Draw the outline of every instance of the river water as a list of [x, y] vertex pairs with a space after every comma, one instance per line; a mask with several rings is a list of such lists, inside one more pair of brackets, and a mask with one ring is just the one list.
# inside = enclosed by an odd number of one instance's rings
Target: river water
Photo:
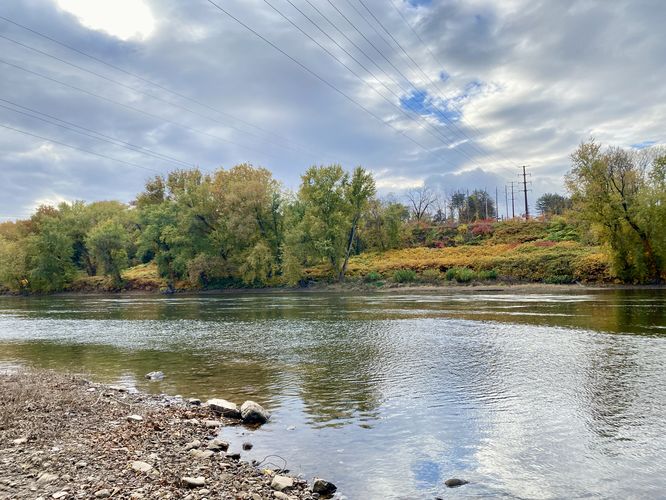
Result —
[[[510, 498], [657, 498], [666, 496], [666, 291], [656, 290], [565, 290], [561, 293], [512, 294], [498, 291], [476, 291], [345, 294], [312, 292], [249, 293], [164, 297], [148, 296], [69, 296], [34, 298], [0, 297], [0, 365], [22, 364], [88, 373], [96, 381], [128, 384], [143, 390], [203, 398], [217, 396], [235, 401], [256, 400], [274, 412], [270, 422], [257, 431], [230, 427], [222, 432], [236, 448], [249, 439], [255, 447], [243, 456], [258, 459], [278, 452], [265, 463], [288, 468], [309, 478], [317, 474], [336, 483], [342, 495], [350, 499], [501, 497]], [[442, 483], [452, 476], [471, 481], [458, 489], [446, 489]], [[165, 371], [165, 381], [149, 383], [142, 376], [153, 370]]]

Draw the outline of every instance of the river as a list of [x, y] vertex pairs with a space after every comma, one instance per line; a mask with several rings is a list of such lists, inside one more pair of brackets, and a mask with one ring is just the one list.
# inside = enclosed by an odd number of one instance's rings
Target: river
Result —
[[[479, 291], [364, 293], [289, 292], [156, 296], [146, 295], [116, 296], [0, 297], [0, 366], [20, 364], [86, 373], [96, 381], [127, 384], [142, 390], [199, 398], [222, 397], [233, 401], [256, 400], [272, 411], [272, 420], [260, 429], [226, 428], [221, 432], [237, 446], [249, 439], [255, 447], [243, 456], [260, 460], [275, 452], [265, 463], [281, 467], [283, 458], [291, 472], [330, 479], [348, 499], [415, 499], [485, 497], [524, 498], [659, 498], [666, 494], [666, 290], [572, 290], [564, 287], [561, 293], [520, 293]], [[442, 483], [452, 476], [471, 481], [461, 488], [447, 489]], [[142, 375], [157, 369], [167, 374], [163, 382], [147, 382]]]

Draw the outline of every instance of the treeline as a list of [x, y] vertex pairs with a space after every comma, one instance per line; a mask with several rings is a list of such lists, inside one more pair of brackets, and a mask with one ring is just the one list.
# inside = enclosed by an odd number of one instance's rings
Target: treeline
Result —
[[122, 287], [125, 268], [153, 262], [170, 290], [182, 282], [191, 287], [206, 287], [298, 285], [308, 278], [307, 269], [324, 267], [329, 280], [344, 281], [351, 257], [364, 252], [416, 247], [442, 247], [520, 243], [541, 238], [550, 241], [578, 240], [590, 245], [602, 244], [612, 259], [612, 274], [624, 282], [660, 282], [663, 278], [666, 253], [666, 151], [656, 148], [633, 153], [615, 147], [604, 150], [598, 143], [583, 143], [572, 156], [572, 168], [566, 179], [571, 198], [549, 193], [536, 203], [544, 217], [552, 220], [540, 229], [536, 222], [496, 222], [496, 206], [486, 191], [458, 192], [443, 201], [425, 187], [406, 193], [405, 202], [377, 198], [373, 175], [359, 167], [348, 173], [338, 165], [310, 167], [303, 175], [297, 192], [286, 191], [268, 170], [244, 164], [206, 174], [196, 169], [176, 171], [148, 180], [144, 190], [129, 204], [112, 201], [63, 203], [56, 207], [41, 206], [30, 219], [0, 224], [0, 287], [15, 292], [51, 292], [66, 289], [76, 278], [106, 276], [117, 289]]

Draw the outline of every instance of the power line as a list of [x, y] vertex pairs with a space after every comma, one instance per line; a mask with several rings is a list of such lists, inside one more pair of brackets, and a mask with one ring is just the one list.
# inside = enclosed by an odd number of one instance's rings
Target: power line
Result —
[[[420, 66], [407, 52], [400, 43], [369, 8], [363, 0], [358, 0], [363, 7], [380, 27], [383, 31], [387, 33], [400, 50], [425, 78], [429, 81], [431, 85], [435, 86], [433, 81]], [[448, 123], [459, 133], [468, 140], [470, 145], [475, 151], [483, 156], [489, 156], [489, 154], [475, 144], [473, 139], [457, 126], [454, 121], [450, 119], [442, 112], [442, 119]], [[351, 2], [350, 0], [346, 0], [349, 5], [357, 12], [384, 42], [387, 46], [391, 47], [386, 39], [379, 32]], [[451, 100], [444, 98], [447, 102]], [[458, 112], [462, 115], [462, 114], [458, 109]]]
[[224, 138], [178, 122], [164, 118], [144, 110], [95, 93], [87, 90], [40, 73], [23, 67], [0, 58], [0, 63], [4, 64], [24, 72], [43, 78], [47, 80], [96, 98], [150, 117], [156, 120], [170, 124], [198, 134], [204, 135], [223, 142], [235, 145], [242, 148], [263, 154], [266, 154], [254, 148], [238, 143], [229, 139]]
[[[4, 16], [0, 15], [0, 19], [12, 24], [74, 52], [129, 76], [183, 99], [219, 114], [237, 121], [262, 132], [266, 134], [271, 135], [285, 142], [291, 142], [306, 152], [313, 153], [306, 148], [277, 134], [231, 114], [220, 110], [204, 102], [186, 95], [131, 71], [125, 69], [88, 53], [39, 31], [17, 22]], [[249, 132], [237, 129], [242, 132], [254, 135]]]
[[[180, 167], [184, 166], [192, 168], [194, 165], [170, 156], [161, 154], [153, 151], [101, 133], [89, 128], [80, 126], [45, 113], [29, 108], [23, 106], [8, 100], [0, 98], [0, 101], [8, 103], [16, 107], [29, 111], [29, 113], [0, 104], [0, 107], [59, 127], [99, 141], [105, 142], [164, 161], [167, 161]], [[34, 114], [45, 116], [46, 118], [34, 115]]]
[[[351, 73], [362, 83], [367, 86], [401, 114], [412, 120], [416, 121], [416, 119], [410, 115], [368, 83], [362, 77], [339, 58], [306, 32], [292, 20], [267, 0], [262, 0], [283, 18], [323, 50], [331, 57]], [[360, 62], [329, 35], [323, 30], [302, 11], [289, 0], [285, 0], [289, 3], [331, 40], [367, 72], [379, 83], [397, 98], [401, 98], [376, 77], [373, 72]], [[425, 124], [435, 130], [435, 133], [441, 133], [428, 122], [424, 120]], [[428, 132], [437, 140], [441, 140], [439, 136], [429, 131]], [[424, 119], [420, 116], [419, 119]]]
[[4, 39], [32, 51], [53, 59], [87, 73], [136, 93], [164, 103], [216, 123], [233, 129], [239, 132], [248, 134], [274, 145], [295, 151], [295, 149], [260, 137], [259, 135], [244, 130], [209, 116], [177, 103], [145, 91], [111, 78], [73, 63], [52, 54], [11, 38], [4, 35], [0, 34], [0, 38]]
[[3, 124], [0, 124], [0, 127], [27, 135], [76, 150], [114, 161], [138, 168], [158, 173], [160, 173], [160, 171], [131, 162], [112, 157], [99, 153], [75, 146], [53, 139], [49, 138]]
[[[380, 49], [353, 23], [345, 13], [338, 8], [332, 0], [326, 0], [331, 6], [382, 58], [402, 77], [417, 94], [421, 92], [411, 81], [384, 53], [381, 49]], [[368, 25], [388, 44], [382, 36], [355, 7], [347, 0], [347, 2]], [[435, 116], [441, 116], [441, 118], [452, 126], [454, 130], [461, 130], [438, 109], [434, 109], [440, 113]], [[474, 163], [474, 159], [466, 152], [462, 148], [454, 150], [459, 154]], [[398, 85], [404, 93], [409, 93], [402, 85]], [[366, 57], [372, 60], [364, 51], [362, 51]], [[447, 136], [446, 141], [452, 141]], [[354, 46], [358, 47], [355, 43]], [[468, 138], [466, 140], [472, 140]]]
[[320, 81], [371, 116], [407, 139], [425, 151], [430, 152], [426, 147], [389, 123], [363, 105], [343, 91], [295, 58], [235, 16], [212, 0], [205, 0], [247, 30], [282, 54], [296, 64], [305, 71]]
[[[416, 63], [419, 70], [438, 91], [443, 99], [447, 101], [447, 104], [459, 114], [462, 121], [467, 124], [474, 133], [478, 136], [482, 135], [481, 131], [471, 123], [466, 120], [462, 111], [440, 86], [437, 80], [432, 80], [422, 68]], [[403, 14], [396, 4], [394, 0], [390, 0], [392, 6], [419, 41], [425, 48], [434, 62], [441, 67], [445, 66], [433, 52], [414, 27]], [[508, 164], [516, 165], [514, 161], [509, 160], [500, 150], [496, 153]], [[487, 151], [479, 142], [478, 147], [485, 152], [485, 155], [492, 159], [495, 154]]]

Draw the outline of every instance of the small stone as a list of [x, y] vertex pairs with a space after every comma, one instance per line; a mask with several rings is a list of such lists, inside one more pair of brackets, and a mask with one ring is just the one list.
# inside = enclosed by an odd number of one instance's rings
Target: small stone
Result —
[[279, 491], [274, 491], [276, 492], [273, 492], [274, 497], [279, 500], [293, 500], [294, 497], [288, 495], [284, 493]]
[[195, 406], [200, 406], [201, 404], [201, 400], [197, 398], [189, 398], [188, 401], [189, 404]]
[[108, 389], [119, 392], [126, 392], [129, 390], [125, 387], [123, 386], [113, 385], [112, 385], [108, 387], [110, 388]]
[[163, 380], [165, 376], [163, 372], [159, 371], [153, 371], [145, 375], [145, 378], [152, 381], [159, 381]]
[[329, 496], [333, 495], [338, 488], [332, 483], [323, 479], [319, 478], [315, 478], [313, 481], [312, 491], [320, 495], [325, 496]]
[[79, 468], [83, 468], [87, 466], [88, 465], [87, 462], [83, 461], [79, 461], [75, 463], [75, 467]]
[[251, 450], [253, 447], [252, 443], [248, 442], [244, 442], [242, 445], [242, 449], [246, 451], [249, 450]]
[[221, 426], [221, 422], [217, 420], [204, 420], [204, 423], [205, 427], [210, 428], [214, 428], [219, 427]]
[[91, 387], [87, 389], [87, 392], [95, 392], [97, 389], [95, 387]]
[[196, 459], [205, 459], [211, 457], [214, 453], [213, 451], [209, 450], [201, 450], [193, 449], [189, 451], [190, 456], [191, 456]]
[[241, 406], [240, 412], [243, 422], [253, 424], [263, 424], [267, 422], [270, 417], [270, 413], [257, 403], [252, 401], [245, 401]]
[[226, 458], [230, 458], [229, 459], [238, 461], [241, 457], [240, 453], [230, 453], [226, 455]]
[[216, 413], [229, 418], [241, 418], [241, 413], [236, 404], [223, 399], [215, 398], [207, 401], [207, 405]]
[[151, 470], [152, 469], [152, 465], [142, 461], [135, 461], [131, 462], [131, 468], [136, 471], [139, 472], [147, 472]]
[[223, 451], [227, 451], [229, 447], [229, 443], [225, 441], [218, 439], [214, 439], [209, 442], [209, 443], [207, 447], [208, 450], [211, 450], [215, 452]]
[[143, 417], [139, 415], [129, 415], [128, 417], [127, 415], [127, 420], [131, 422], [139, 422], [143, 421]]
[[65, 497], [68, 495], [67, 491], [60, 491], [52, 494], [52, 498], [57, 499], [55, 500], [60, 499]]
[[23, 437], [15, 439], [12, 441], [14, 445], [21, 445], [27, 443], [28, 439], [26, 437]]
[[277, 475], [273, 477], [271, 484], [271, 488], [278, 491], [282, 491], [289, 488], [293, 488], [293, 478], [285, 476]]
[[95, 492], [94, 495], [97, 498], [105, 498], [110, 497], [111, 493], [110, 490], [106, 489], [102, 489]]
[[40, 474], [37, 479], [37, 483], [49, 483], [54, 481], [58, 479], [57, 475], [46, 472], [45, 472], [41, 474]]
[[186, 450], [184, 451], [189, 451], [193, 449], [199, 448], [201, 445], [201, 441], [197, 439], [194, 440], [186, 444], [184, 448]]
[[447, 480], [446, 480], [444, 484], [449, 488], [458, 487], [468, 483], [468, 481], [462, 479], [456, 478], [451, 478]]
[[185, 477], [181, 478], [181, 481], [183, 485], [189, 488], [196, 488], [203, 487], [205, 484], [205, 478], [201, 476], [197, 477]]

